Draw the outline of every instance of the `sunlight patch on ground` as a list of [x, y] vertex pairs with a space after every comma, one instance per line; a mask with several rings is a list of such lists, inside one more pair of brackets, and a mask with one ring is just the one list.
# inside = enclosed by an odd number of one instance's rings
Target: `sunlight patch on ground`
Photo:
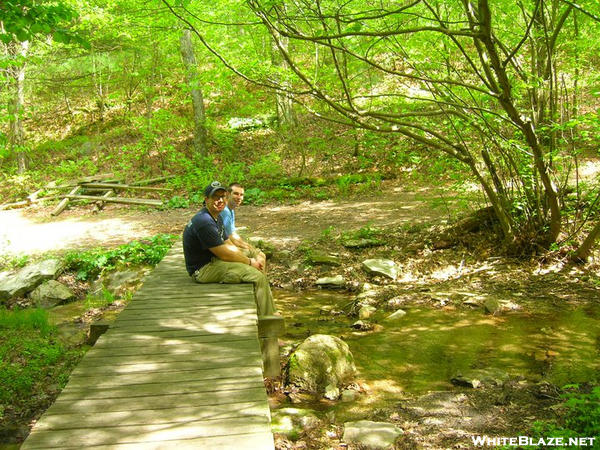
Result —
[[579, 171], [581, 176], [593, 178], [594, 177], [600, 172], [600, 164], [599, 164], [595, 161], [586, 161], [579, 169]]
[[460, 273], [460, 269], [453, 265], [449, 265], [432, 272], [431, 277], [438, 280], [447, 280], [455, 277]]
[[0, 253], [5, 254], [33, 254], [82, 247], [86, 240], [92, 240], [100, 245], [110, 245], [121, 239], [138, 234], [135, 224], [129, 223], [121, 219], [109, 219], [92, 221], [68, 219], [54, 222], [42, 223], [34, 221], [27, 217], [25, 210], [14, 210], [12, 211], [0, 211]]
[[536, 275], [545, 275], [551, 273], [560, 273], [564, 269], [564, 265], [561, 261], [557, 262], [558, 263], [548, 265], [548, 266], [540, 266], [533, 270], [533, 274]]
[[399, 277], [395, 280], [399, 283], [407, 283], [414, 282], [418, 280], [418, 276], [408, 271], [403, 271], [400, 277]]

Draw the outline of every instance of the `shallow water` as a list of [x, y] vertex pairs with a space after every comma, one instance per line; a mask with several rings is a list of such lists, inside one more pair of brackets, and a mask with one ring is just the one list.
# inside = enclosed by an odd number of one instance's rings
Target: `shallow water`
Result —
[[457, 389], [450, 381], [455, 375], [475, 369], [491, 369], [504, 371], [512, 378], [519, 377], [532, 382], [545, 380], [560, 386], [570, 383], [600, 382], [600, 306], [596, 303], [575, 307], [566, 306], [545, 308], [535, 312], [516, 311], [495, 316], [484, 313], [482, 309], [455, 308], [443, 309], [422, 306], [402, 308], [408, 313], [401, 318], [391, 321], [386, 319], [393, 311], [378, 311], [371, 321], [377, 323], [375, 331], [361, 332], [353, 330], [350, 325], [357, 320], [340, 313], [353, 300], [349, 295], [324, 291], [297, 293], [278, 293], [276, 297], [279, 307], [286, 318], [286, 341], [298, 342], [310, 334], [328, 334], [340, 337], [347, 342], [355, 358], [360, 383], [368, 387], [369, 396], [363, 396], [362, 402], [383, 404], [432, 391]]

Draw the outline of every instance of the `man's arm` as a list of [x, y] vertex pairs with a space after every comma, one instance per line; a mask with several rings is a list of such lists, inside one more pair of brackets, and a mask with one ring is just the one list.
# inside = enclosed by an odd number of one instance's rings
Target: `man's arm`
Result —
[[234, 231], [229, 237], [229, 240], [236, 246], [240, 248], [251, 250], [254, 248], [251, 244], [247, 243]]
[[249, 258], [242, 254], [234, 244], [228, 239], [221, 245], [215, 247], [211, 247], [210, 250], [216, 257], [224, 261], [231, 262], [237, 262], [249, 265], [263, 271], [263, 266], [261, 262], [253, 258]]

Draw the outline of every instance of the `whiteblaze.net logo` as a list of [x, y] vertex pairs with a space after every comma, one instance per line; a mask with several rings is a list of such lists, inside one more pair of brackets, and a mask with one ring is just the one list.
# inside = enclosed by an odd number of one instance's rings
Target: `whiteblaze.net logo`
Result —
[[475, 446], [501, 446], [503, 445], [525, 447], [531, 446], [562, 447], [569, 447], [573, 446], [582, 447], [593, 447], [597, 437], [581, 437], [569, 438], [557, 437], [533, 438], [525, 436], [511, 437], [499, 437], [473, 436], [472, 441]]

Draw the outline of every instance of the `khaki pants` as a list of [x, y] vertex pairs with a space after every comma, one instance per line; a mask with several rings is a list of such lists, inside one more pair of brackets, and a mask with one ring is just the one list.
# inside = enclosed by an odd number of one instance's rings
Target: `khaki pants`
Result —
[[213, 257], [211, 262], [195, 272], [192, 276], [193, 280], [198, 283], [224, 283], [228, 284], [247, 283], [252, 283], [254, 286], [254, 295], [257, 308], [258, 316], [273, 315], [276, 311], [275, 305], [268, 281], [264, 273], [253, 267], [235, 262], [228, 262], [220, 260], [219, 258]]

